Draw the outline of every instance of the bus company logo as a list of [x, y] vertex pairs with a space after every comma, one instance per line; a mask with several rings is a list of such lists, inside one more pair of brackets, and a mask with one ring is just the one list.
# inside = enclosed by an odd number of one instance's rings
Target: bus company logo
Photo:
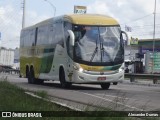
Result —
[[4, 118], [11, 117], [11, 112], [2, 112], [2, 117]]

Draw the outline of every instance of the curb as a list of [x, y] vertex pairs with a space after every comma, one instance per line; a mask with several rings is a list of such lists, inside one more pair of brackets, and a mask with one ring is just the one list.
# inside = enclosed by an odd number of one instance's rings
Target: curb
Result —
[[25, 94], [29, 95], [36, 98], [41, 99], [48, 102], [51, 102], [58, 105], [68, 108], [72, 110], [79, 111], [83, 111], [80, 109], [78, 109], [63, 103], [58, 102], [53, 100], [48, 100], [50, 99], [43, 98], [39, 96], [34, 94], [34, 93], [29, 92], [25, 92]]
[[136, 81], [137, 82], [135, 82], [123, 81], [121, 84], [136, 85], [148, 86], [151, 87], [149, 86], [154, 87], [160, 87], [160, 84], [147, 83], [143, 82], [144, 83]]

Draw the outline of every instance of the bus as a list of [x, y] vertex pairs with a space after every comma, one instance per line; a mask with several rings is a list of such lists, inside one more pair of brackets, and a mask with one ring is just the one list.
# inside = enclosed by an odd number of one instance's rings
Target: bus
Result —
[[123, 37], [127, 39], [127, 35], [121, 28], [118, 22], [113, 18], [109, 16], [94, 14], [74, 14], [70, 15], [65, 15], [48, 19], [29, 27], [25, 28], [21, 30], [20, 43], [20, 74], [28, 79], [28, 84], [38, 84], [42, 83], [46, 80], [60, 81], [61, 86], [64, 88], [69, 88], [73, 84], [96, 84], [100, 85], [102, 89], [109, 89], [111, 84], [115, 85], [124, 79], [124, 41]]

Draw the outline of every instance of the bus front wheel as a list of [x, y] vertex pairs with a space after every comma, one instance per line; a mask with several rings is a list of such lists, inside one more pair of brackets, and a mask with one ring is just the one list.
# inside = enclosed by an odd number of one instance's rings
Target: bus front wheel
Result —
[[110, 85], [110, 83], [103, 83], [102, 85], [101, 83], [101, 88], [106, 90], [109, 89]]
[[64, 69], [62, 68], [61, 67], [59, 75], [60, 83], [62, 88], [70, 88], [72, 84], [73, 83], [66, 82]]

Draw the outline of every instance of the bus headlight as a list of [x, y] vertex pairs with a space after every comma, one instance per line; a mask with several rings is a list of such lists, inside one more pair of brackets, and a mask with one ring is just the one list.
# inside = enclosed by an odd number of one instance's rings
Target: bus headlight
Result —
[[83, 72], [83, 68], [79, 68], [79, 71], [82, 72]]
[[79, 70], [80, 66], [76, 64], [74, 64], [73, 67], [75, 70]]
[[81, 68], [79, 64], [74, 64], [73, 67], [74, 69], [79, 71], [82, 72], [83, 72], [83, 68]]
[[119, 72], [123, 72], [124, 70], [124, 62], [120, 68], [119, 67]]

